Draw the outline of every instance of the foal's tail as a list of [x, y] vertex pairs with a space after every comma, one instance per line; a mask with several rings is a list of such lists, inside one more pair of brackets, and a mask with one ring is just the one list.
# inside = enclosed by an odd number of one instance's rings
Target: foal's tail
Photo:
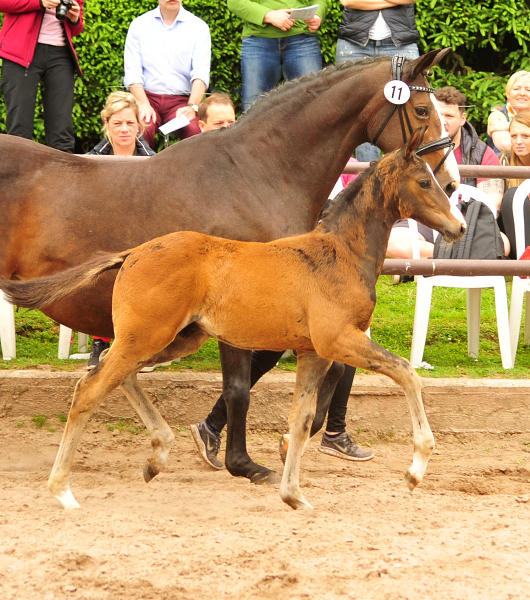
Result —
[[0, 288], [5, 294], [8, 301], [15, 305], [34, 309], [53, 304], [66, 296], [82, 288], [94, 285], [104, 272], [115, 269], [119, 269], [131, 251], [126, 251], [119, 254], [101, 254], [82, 264], [48, 276], [26, 281], [17, 281], [0, 279]]

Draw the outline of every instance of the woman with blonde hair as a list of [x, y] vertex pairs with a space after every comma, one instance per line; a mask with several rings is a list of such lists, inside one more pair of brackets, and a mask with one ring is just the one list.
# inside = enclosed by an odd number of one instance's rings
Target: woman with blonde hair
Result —
[[[514, 115], [509, 125], [510, 151], [502, 153], [500, 157], [502, 165], [530, 167], [530, 112], [521, 112]], [[517, 258], [516, 254], [515, 233], [512, 208], [514, 194], [517, 188], [525, 179], [505, 179], [506, 185], [501, 207], [500, 226], [509, 239], [511, 247], [510, 258]], [[525, 246], [530, 245], [530, 203], [528, 198], [524, 205], [524, 213], [526, 241]]]
[[[142, 136], [144, 126], [139, 117], [139, 106], [137, 101], [131, 93], [123, 91], [115, 91], [110, 94], [101, 113], [103, 124], [103, 130], [105, 137], [87, 154], [96, 155], [137, 156], [150, 156], [155, 154]], [[98, 365], [101, 353], [110, 347], [110, 339], [94, 336], [87, 367], [87, 370], [92, 370]]]
[[131, 93], [123, 91], [117, 91], [110, 94], [101, 113], [103, 125], [104, 138], [87, 154], [127, 156], [150, 156], [155, 154], [142, 136], [144, 126], [139, 117], [139, 106], [137, 100]]
[[506, 91], [507, 103], [502, 106], [494, 106], [489, 116], [487, 128], [488, 140], [488, 145], [499, 155], [503, 152], [510, 152], [511, 148], [510, 141], [509, 127], [510, 123], [516, 114], [530, 110], [530, 72], [526, 71], [518, 71], [509, 78], [506, 87]]

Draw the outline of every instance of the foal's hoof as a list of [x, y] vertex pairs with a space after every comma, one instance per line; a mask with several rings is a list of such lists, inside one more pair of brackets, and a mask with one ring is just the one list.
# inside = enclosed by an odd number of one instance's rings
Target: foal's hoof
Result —
[[412, 475], [408, 469], [405, 473], [404, 478], [406, 484], [409, 490], [412, 492], [420, 482], [420, 480], [418, 480], [416, 476]]
[[254, 473], [250, 478], [250, 482], [257, 485], [275, 485], [281, 483], [281, 477], [276, 472], [271, 470], [266, 470], [268, 471]]
[[289, 445], [289, 441], [290, 437], [289, 434], [285, 434], [280, 438], [279, 445], [279, 454], [283, 464], [285, 464]]
[[145, 482], [148, 483], [158, 474], [151, 466], [149, 462], [147, 462], [143, 470], [143, 474]]

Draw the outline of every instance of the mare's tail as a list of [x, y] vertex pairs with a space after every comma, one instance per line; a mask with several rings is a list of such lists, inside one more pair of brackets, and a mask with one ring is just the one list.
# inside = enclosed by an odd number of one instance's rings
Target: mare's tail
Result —
[[68, 295], [84, 287], [94, 285], [102, 274], [108, 270], [119, 269], [131, 251], [126, 251], [118, 254], [100, 254], [84, 263], [48, 276], [26, 281], [17, 281], [0, 279], [0, 288], [5, 294], [8, 301], [20, 307], [37, 308], [53, 304]]

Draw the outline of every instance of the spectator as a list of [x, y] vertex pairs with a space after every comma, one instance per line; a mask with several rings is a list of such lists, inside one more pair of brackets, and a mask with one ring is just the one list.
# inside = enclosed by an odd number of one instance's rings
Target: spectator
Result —
[[[519, 112], [513, 116], [509, 126], [509, 132], [511, 143], [511, 151], [506, 153], [501, 154], [500, 160], [502, 165], [517, 166], [523, 166], [530, 167], [530, 112]], [[507, 190], [504, 195], [501, 207], [501, 217], [499, 221], [500, 228], [507, 236], [510, 242], [511, 248], [509, 257], [513, 259], [517, 259], [515, 232], [512, 209], [513, 199], [516, 189], [525, 179], [506, 179], [506, 186]], [[524, 204], [524, 210], [525, 232], [526, 240], [525, 247], [530, 245], [530, 206], [528, 197]]]
[[283, 0], [228, 0], [228, 9], [243, 20], [243, 38], [241, 54], [242, 88], [242, 107], [245, 111], [262, 95], [269, 92], [279, 83], [282, 76], [287, 81], [320, 70], [322, 66], [321, 50], [316, 33], [327, 13], [327, 0], [315, 0], [310, 3], [320, 5], [314, 18], [304, 21], [296, 21], [289, 18], [290, 13], [293, 8], [307, 7], [308, 1], [294, 0], [290, 2]]
[[492, 148], [498, 156], [502, 152], [511, 152], [511, 146], [509, 128], [509, 124], [513, 118], [518, 112], [522, 112], [530, 110], [530, 72], [526, 71], [520, 71], [513, 74], [509, 79], [506, 85], [506, 91], [507, 103], [502, 106], [494, 106], [489, 116], [487, 128], [488, 140], [488, 146]]
[[[144, 126], [140, 119], [138, 102], [130, 92], [116, 91], [109, 95], [101, 114], [103, 125], [104, 138], [87, 154], [106, 156], [110, 155], [123, 156], [150, 156], [155, 154], [141, 135]], [[98, 365], [101, 353], [110, 347], [110, 338], [102, 338], [94, 335], [87, 367], [89, 371], [93, 369]]]
[[[75, 142], [72, 117], [74, 98], [74, 74], [82, 75], [71, 39], [83, 31], [83, 0], [73, 0], [73, 5], [68, 9], [57, 0], [0, 0], [0, 12], [5, 13], [3, 26], [0, 32], [0, 56], [3, 60], [1, 81], [6, 107], [6, 129], [9, 134], [29, 139], [33, 138], [35, 108], [38, 85], [43, 84], [43, 102], [46, 145], [70, 153], [74, 152]], [[62, 19], [58, 19], [55, 12], [59, 6]]]
[[[419, 56], [417, 43], [419, 35], [415, 22], [415, 0], [340, 0], [344, 7], [341, 23], [339, 27], [336, 51], [336, 64], [350, 60], [356, 61], [366, 57], [403, 55], [407, 58], [414, 59]], [[359, 161], [368, 162], [378, 159], [380, 155], [380, 149], [367, 142], [356, 148], [356, 157]]]
[[197, 115], [198, 107], [209, 84], [211, 45], [209, 29], [206, 23], [182, 7], [182, 0], [158, 0], [159, 6], [132, 21], [127, 34], [124, 54], [125, 84], [139, 102], [141, 120], [146, 126], [144, 136], [150, 146], [154, 147], [156, 128], [177, 116], [184, 115], [190, 120], [189, 126], [177, 130], [181, 140], [200, 133]]
[[199, 125], [201, 132], [227, 127], [233, 124], [236, 119], [234, 104], [228, 94], [218, 93], [213, 93], [202, 102], [199, 106], [198, 115], [199, 121]]
[[[468, 121], [465, 111], [467, 101], [465, 96], [453, 87], [438, 88], [435, 93], [440, 109], [441, 116], [446, 130], [455, 145], [454, 152], [457, 164], [482, 165], [500, 165], [499, 160], [491, 148], [479, 139], [476, 131]], [[401, 220], [396, 222], [390, 236], [387, 252], [388, 258], [412, 258], [412, 251], [410, 235], [407, 220]], [[493, 202], [499, 212], [504, 188], [503, 181], [499, 179], [471, 178], [464, 178], [461, 183], [474, 186], [486, 192]], [[433, 257], [434, 241], [434, 234], [432, 229], [418, 223], [418, 228], [420, 239], [420, 258]], [[507, 238], [503, 235], [506, 250], [509, 251]]]

